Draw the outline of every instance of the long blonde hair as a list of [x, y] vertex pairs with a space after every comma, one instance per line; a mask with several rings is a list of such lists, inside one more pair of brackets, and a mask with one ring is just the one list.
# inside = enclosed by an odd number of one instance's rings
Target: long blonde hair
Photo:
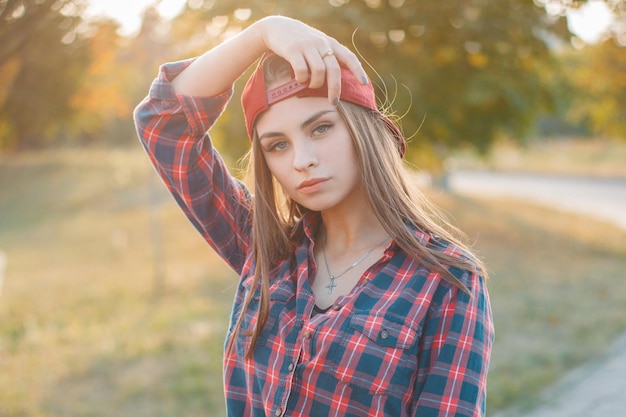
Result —
[[[348, 102], [339, 101], [338, 109], [351, 134], [365, 191], [369, 204], [377, 218], [389, 235], [402, 250], [426, 266], [440, 273], [442, 277], [468, 294], [466, 286], [447, 269], [455, 267], [477, 273], [487, 277], [487, 272], [483, 264], [462, 241], [462, 234], [448, 222], [413, 183], [412, 175], [404, 165], [398, 149], [397, 141], [386, 126], [379, 113]], [[292, 254], [295, 246], [290, 237], [301, 218], [308, 210], [287, 196], [273, 178], [254, 132], [248, 167], [254, 182], [254, 197], [252, 228], [253, 253], [256, 261], [255, 275], [228, 344], [227, 351], [231, 350], [242, 323], [245, 311], [260, 288], [260, 296], [257, 326], [246, 334], [252, 338], [246, 357], [250, 356], [268, 317], [270, 305], [270, 270]], [[458, 251], [457, 256], [449, 255], [432, 245], [423, 245], [414, 232], [414, 228], [437, 239], [457, 245]], [[288, 64], [278, 57], [265, 67], [266, 80], [284, 79], [290, 75]]]

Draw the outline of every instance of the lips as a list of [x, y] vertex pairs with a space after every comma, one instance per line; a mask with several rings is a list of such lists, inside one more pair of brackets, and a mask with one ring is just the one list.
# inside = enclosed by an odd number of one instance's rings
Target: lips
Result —
[[327, 181], [327, 178], [314, 178], [306, 180], [299, 183], [297, 189], [301, 192], [307, 194], [313, 193], [319, 191]]

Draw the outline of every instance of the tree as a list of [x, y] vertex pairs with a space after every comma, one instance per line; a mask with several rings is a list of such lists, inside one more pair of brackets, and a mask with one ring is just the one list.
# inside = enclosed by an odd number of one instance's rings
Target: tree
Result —
[[569, 107], [569, 117], [579, 123], [588, 121], [594, 134], [607, 138], [626, 140], [626, 49], [610, 39], [596, 45], [591, 45], [571, 53], [563, 59], [568, 69], [568, 81], [574, 86], [576, 93]]
[[449, 148], [469, 146], [485, 151], [498, 135], [507, 134], [515, 138], [521, 138], [540, 112], [549, 111], [554, 102], [540, 74], [556, 64], [550, 51], [552, 46], [570, 39], [563, 16], [548, 16], [543, 8], [528, 0], [330, 0], [326, 2], [306, 0], [295, 2], [289, 0], [257, 1], [252, 5], [246, 1], [189, 1], [188, 8], [181, 18], [189, 19], [189, 14], [203, 17], [210, 31], [221, 22], [224, 29], [243, 25], [241, 17], [254, 20], [270, 13], [282, 14], [301, 19], [333, 35], [344, 44], [353, 45], [375, 69], [379, 75], [369, 72], [382, 97], [385, 90], [392, 106], [402, 117], [401, 124], [405, 134], [412, 138], [407, 157], [424, 165], [444, 156]]
[[54, 139], [62, 122], [70, 116], [71, 112], [68, 101], [77, 87], [82, 71], [87, 63], [85, 47], [77, 31], [81, 4], [77, 1], [63, 0], [0, 0], [0, 86], [0, 150], [35, 147]]
[[[128, 52], [124, 41], [117, 33], [119, 26], [114, 22], [107, 20], [103, 20], [92, 24], [91, 35], [86, 39], [89, 57], [89, 63], [82, 76], [79, 88], [72, 96], [69, 101], [72, 111], [72, 117], [66, 127], [68, 136], [72, 137], [72, 142], [83, 143], [92, 143], [98, 141], [104, 141], [105, 137], [110, 140], [115, 136], [114, 132], [106, 133], [128, 120], [134, 106], [129, 91], [137, 77], [133, 74], [136, 64], [128, 59]], [[132, 131], [132, 126], [128, 130]]]

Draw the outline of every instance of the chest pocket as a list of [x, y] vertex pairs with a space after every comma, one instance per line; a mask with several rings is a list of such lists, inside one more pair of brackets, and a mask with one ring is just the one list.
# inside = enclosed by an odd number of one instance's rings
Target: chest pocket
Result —
[[347, 324], [347, 331], [341, 342], [336, 345], [331, 355], [334, 365], [333, 372], [339, 380], [349, 385], [353, 390], [371, 395], [382, 394], [402, 395], [412, 388], [418, 365], [417, 360], [418, 341], [421, 334], [421, 327], [413, 326], [402, 317], [387, 312], [383, 315], [372, 315], [368, 313], [352, 315]]
[[404, 323], [401, 318], [395, 319], [390, 319], [386, 317], [363, 315], [354, 315], [350, 321], [350, 327], [360, 332], [364, 335], [371, 341], [383, 347], [408, 350], [413, 345], [417, 338], [417, 333]]

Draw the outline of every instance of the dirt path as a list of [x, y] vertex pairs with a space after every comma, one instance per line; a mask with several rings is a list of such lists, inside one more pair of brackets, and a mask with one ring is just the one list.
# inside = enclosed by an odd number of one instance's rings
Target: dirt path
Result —
[[506, 173], [483, 171], [457, 171], [450, 174], [449, 183], [451, 190], [463, 194], [494, 195], [517, 197], [553, 207], [562, 210], [576, 212], [612, 222], [626, 230], [626, 178], [617, 178], [613, 179], [557, 176], [530, 174]]

